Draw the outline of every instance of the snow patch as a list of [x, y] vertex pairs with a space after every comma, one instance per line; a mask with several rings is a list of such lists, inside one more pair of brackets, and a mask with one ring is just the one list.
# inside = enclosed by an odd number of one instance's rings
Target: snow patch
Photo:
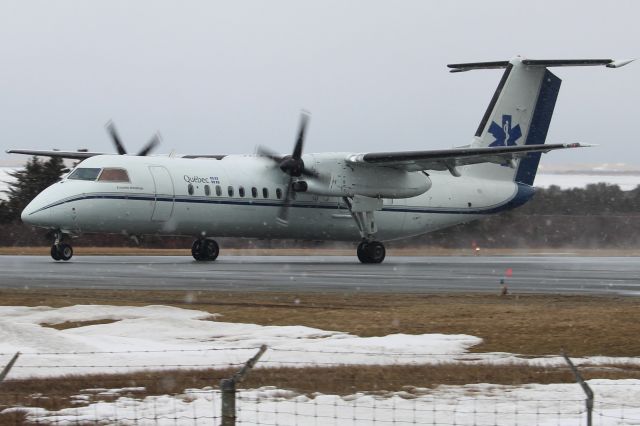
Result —
[[[317, 394], [307, 396], [271, 387], [239, 391], [237, 395], [237, 422], [244, 425], [271, 424], [285, 425], [350, 424], [451, 424], [464, 425], [485, 424], [508, 425], [516, 424], [567, 425], [583, 424], [585, 417], [584, 395], [577, 384], [531, 384], [519, 387], [487, 384], [458, 386], [442, 386], [432, 389], [413, 389], [412, 393], [396, 392], [380, 395], [361, 393], [345, 396]], [[27, 413], [28, 420], [42, 424], [75, 424], [79, 422], [99, 422], [103, 424], [147, 424], [138, 420], [146, 420], [161, 425], [178, 425], [209, 424], [220, 420], [220, 392], [210, 388], [185, 390], [181, 395], [152, 396], [141, 399], [121, 397], [111, 402], [97, 402], [81, 407], [75, 407], [52, 412], [37, 408], [10, 408], [3, 412], [21, 411]], [[640, 398], [640, 380], [589, 380], [597, 396], [594, 415], [597, 424], [606, 425], [635, 424], [640, 417], [640, 409], [637, 402]]]
[[[17, 351], [23, 353], [11, 372], [11, 378], [60, 376], [66, 374], [119, 373], [148, 369], [224, 367], [243, 363], [255, 354], [257, 348], [264, 343], [270, 347], [257, 367], [316, 365], [363, 364], [395, 364], [402, 362], [427, 361], [435, 356], [440, 362], [464, 354], [470, 347], [483, 341], [475, 336], [434, 334], [412, 335], [401, 334], [364, 338], [337, 331], [329, 331], [301, 326], [266, 326], [211, 320], [212, 314], [207, 312], [164, 306], [139, 307], [96, 305], [77, 305], [64, 308], [0, 306], [0, 363], [5, 362]], [[41, 325], [100, 320], [113, 320], [117, 322], [58, 330]]]

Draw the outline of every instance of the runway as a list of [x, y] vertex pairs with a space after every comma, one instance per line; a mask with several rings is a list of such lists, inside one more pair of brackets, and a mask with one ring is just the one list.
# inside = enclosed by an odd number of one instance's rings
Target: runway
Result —
[[[202, 290], [303, 292], [308, 291], [414, 293], [472, 292], [499, 292], [499, 280], [504, 277], [511, 293], [531, 293], [640, 296], [640, 258], [628, 257], [390, 257], [381, 265], [363, 265], [353, 256], [222, 256], [214, 263], [196, 262], [189, 256], [76, 256], [69, 262], [55, 262], [46, 256], [0, 256], [0, 288], [60, 288]], [[512, 269], [512, 276], [505, 276], [508, 269]]]

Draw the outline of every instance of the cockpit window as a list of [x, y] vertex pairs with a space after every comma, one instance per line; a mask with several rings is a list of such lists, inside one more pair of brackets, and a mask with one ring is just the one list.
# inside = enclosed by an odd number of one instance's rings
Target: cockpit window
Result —
[[128, 174], [126, 170], [118, 168], [104, 168], [102, 172], [99, 176], [98, 181], [119, 182], [130, 182]]
[[91, 181], [95, 181], [101, 170], [100, 168], [77, 168], [69, 175], [67, 179], [82, 180]]

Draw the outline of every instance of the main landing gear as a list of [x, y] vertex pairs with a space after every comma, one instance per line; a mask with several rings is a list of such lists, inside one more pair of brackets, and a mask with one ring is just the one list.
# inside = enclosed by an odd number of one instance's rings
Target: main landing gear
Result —
[[385, 247], [381, 242], [375, 241], [363, 241], [358, 245], [357, 252], [357, 256], [361, 263], [370, 264], [380, 263], [384, 260], [386, 253]]
[[191, 250], [193, 258], [198, 261], [215, 261], [219, 254], [219, 247], [215, 240], [202, 238], [194, 241]]
[[62, 261], [67, 261], [71, 259], [73, 255], [73, 249], [71, 245], [66, 243], [62, 242], [63, 236], [62, 232], [58, 231], [55, 234], [55, 240], [51, 248], [50, 253], [52, 258], [57, 261], [64, 260]]
[[358, 245], [357, 252], [358, 259], [364, 264], [379, 264], [384, 260], [386, 253], [384, 245], [380, 242], [374, 239], [377, 232], [377, 228], [374, 218], [374, 211], [382, 208], [382, 199], [359, 196], [355, 196], [351, 198], [345, 197], [343, 199], [347, 206], [357, 226], [363, 241]]

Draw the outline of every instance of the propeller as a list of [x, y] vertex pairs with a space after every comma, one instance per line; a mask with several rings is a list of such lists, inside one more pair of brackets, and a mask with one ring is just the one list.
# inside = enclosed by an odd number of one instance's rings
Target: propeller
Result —
[[292, 155], [280, 156], [267, 148], [259, 146], [257, 150], [257, 155], [270, 159], [285, 173], [289, 175], [288, 183], [285, 190], [284, 199], [277, 216], [277, 221], [281, 224], [286, 226], [288, 223], [288, 218], [289, 208], [292, 202], [294, 192], [291, 188], [295, 177], [305, 176], [317, 178], [319, 174], [313, 170], [307, 169], [302, 158], [305, 134], [309, 119], [309, 114], [303, 111], [301, 115], [297, 138]]
[[[109, 121], [105, 126], [107, 131], [111, 137], [114, 144], [119, 155], [124, 155], [128, 153], [125, 148], [113, 122]], [[137, 156], [147, 156], [151, 152], [159, 145], [160, 141], [160, 137], [157, 132], [142, 149], [138, 151]]]

